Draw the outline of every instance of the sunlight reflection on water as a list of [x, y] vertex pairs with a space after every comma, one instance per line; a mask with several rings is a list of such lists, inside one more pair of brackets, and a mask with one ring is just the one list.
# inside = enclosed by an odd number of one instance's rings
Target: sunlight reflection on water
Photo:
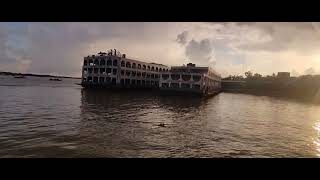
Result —
[[320, 157], [320, 120], [319, 120], [315, 123], [314, 128], [317, 132], [317, 136], [315, 138], [314, 142], [316, 146], [317, 152], [318, 152], [317, 156]]

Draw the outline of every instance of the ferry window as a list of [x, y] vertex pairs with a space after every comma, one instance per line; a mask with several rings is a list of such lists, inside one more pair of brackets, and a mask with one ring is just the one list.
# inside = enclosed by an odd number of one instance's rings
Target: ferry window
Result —
[[117, 69], [113, 69], [113, 75], [116, 75], [117, 73]]
[[137, 72], [137, 77], [140, 77], [141, 76], [141, 72]]
[[156, 67], [156, 71], [158, 72], [158, 67]]
[[130, 62], [126, 62], [126, 66], [127, 68], [131, 68], [131, 63]]
[[134, 70], [132, 73], [133, 78], [134, 76], [135, 78], [136, 73]]
[[93, 63], [93, 60], [91, 58], [89, 61], [89, 62], [90, 67]]
[[148, 74], [147, 73], [146, 78], [150, 78], [150, 74]]
[[161, 87], [166, 88], [170, 87], [169, 86], [169, 84], [167, 83], [163, 83], [162, 82]]
[[89, 75], [90, 74], [91, 74], [93, 70], [92, 68], [88, 68]]
[[100, 77], [99, 80], [100, 83], [104, 83], [104, 77]]
[[141, 69], [141, 64], [138, 64], [138, 69]]
[[179, 88], [179, 83], [171, 83], [170, 86], [172, 88]]
[[87, 66], [87, 60], [84, 60], [84, 66]]
[[185, 81], [189, 81], [191, 79], [191, 75], [182, 75], [182, 79]]
[[154, 79], [155, 78], [154, 74], [151, 74], [151, 79]]
[[195, 84], [191, 86], [193, 87], [191, 88], [196, 89], [200, 89], [200, 85], [196, 84]]
[[126, 76], [130, 76], [131, 72], [130, 71], [126, 71]]
[[146, 75], [146, 73], [144, 71], [142, 74], [142, 77], [145, 77]]
[[98, 68], [94, 68], [94, 73], [98, 73], [99, 68], [98, 70]]
[[150, 66], [147, 66], [147, 70], [150, 70]]
[[121, 61], [121, 67], [125, 67], [125, 61]]
[[98, 77], [94, 77], [93, 80], [94, 83], [97, 83], [98, 81]]
[[162, 68], [160, 68], [159, 71], [160, 73], [162, 70]]
[[133, 67], [135, 70], [136, 66], [136, 63], [133, 63], [132, 65], [132, 69]]
[[181, 86], [181, 88], [190, 88], [190, 84], [184, 83], [182, 83]]
[[105, 68], [100, 68], [100, 74], [103, 74], [105, 72]]
[[146, 65], [143, 65], [143, 69], [145, 70], [146, 69]]
[[95, 58], [94, 65], [99, 65], [99, 61], [96, 59]]
[[161, 77], [162, 75], [162, 79], [166, 80], [170, 77], [169, 76], [168, 74], [162, 74]]
[[201, 76], [194, 75], [193, 77], [193, 81], [197, 82], [200, 81], [201, 77]]
[[109, 59], [107, 61], [107, 66], [111, 66], [112, 65], [112, 61], [113, 60]]
[[152, 65], [151, 70], [152, 71], [154, 71], [154, 67]]
[[112, 78], [112, 83], [111, 81], [112, 85], [114, 85], [116, 84], [116, 78]]
[[123, 69], [122, 71], [121, 69], [121, 75], [123, 76], [125, 74]]
[[180, 75], [178, 74], [171, 74], [171, 79], [174, 80], [179, 80], [180, 79]]
[[117, 65], [118, 61], [116, 60], [117, 59], [113, 60], [113, 66], [117, 66], [118, 64]]
[[111, 82], [111, 77], [106, 77], [106, 82]]
[[100, 65], [103, 66], [105, 65], [105, 60], [103, 58], [100, 62]]
[[111, 73], [112, 68], [111, 70], [111, 68], [107, 68], [106, 71], [107, 74]]
[[159, 75], [157, 74], [155, 74], [155, 78], [158, 79], [159, 77]]

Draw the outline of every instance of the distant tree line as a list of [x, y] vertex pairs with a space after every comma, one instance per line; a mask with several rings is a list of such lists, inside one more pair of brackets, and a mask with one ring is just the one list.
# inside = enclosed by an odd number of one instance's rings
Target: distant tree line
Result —
[[237, 75], [229, 76], [222, 80], [240, 81], [244, 81], [244, 83], [222, 83], [222, 87], [228, 90], [234, 90], [239, 92], [266, 95], [271, 95], [294, 98], [297, 99], [301, 99], [314, 102], [320, 103], [320, 75], [304, 75], [296, 77], [284, 78], [280, 78], [273, 73], [272, 75], [263, 76], [260, 74], [247, 71], [245, 73], [245, 77]]
[[225, 80], [233, 80], [237, 81], [254, 80], [275, 80], [277, 77], [274, 72], [270, 77], [270, 75], [264, 76], [262, 76], [262, 75], [258, 73], [254, 73], [254, 75], [251, 71], [247, 71], [246, 73], [245, 71], [245, 77], [241, 75], [230, 75], [227, 77], [222, 79]]

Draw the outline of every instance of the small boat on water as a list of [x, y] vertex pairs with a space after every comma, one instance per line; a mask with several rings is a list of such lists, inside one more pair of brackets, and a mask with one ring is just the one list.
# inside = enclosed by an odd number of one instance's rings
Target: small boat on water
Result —
[[14, 76], [14, 78], [27, 78], [24, 76]]
[[51, 78], [48, 80], [53, 81], [63, 81], [61, 79], [55, 78]]

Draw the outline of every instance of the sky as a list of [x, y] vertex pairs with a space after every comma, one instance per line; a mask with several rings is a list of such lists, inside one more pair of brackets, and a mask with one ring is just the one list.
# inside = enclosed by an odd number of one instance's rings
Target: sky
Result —
[[320, 23], [304, 22], [29, 22], [1, 22], [0, 27], [0, 71], [75, 76], [81, 77], [81, 68], [83, 61], [83, 57], [112, 49], [116, 49], [132, 58], [169, 65], [180, 65], [192, 62], [199, 66], [211, 66], [224, 77], [231, 75], [243, 75], [247, 71], [264, 75], [268, 75], [282, 71], [290, 72], [294, 76], [306, 74], [320, 74]]

